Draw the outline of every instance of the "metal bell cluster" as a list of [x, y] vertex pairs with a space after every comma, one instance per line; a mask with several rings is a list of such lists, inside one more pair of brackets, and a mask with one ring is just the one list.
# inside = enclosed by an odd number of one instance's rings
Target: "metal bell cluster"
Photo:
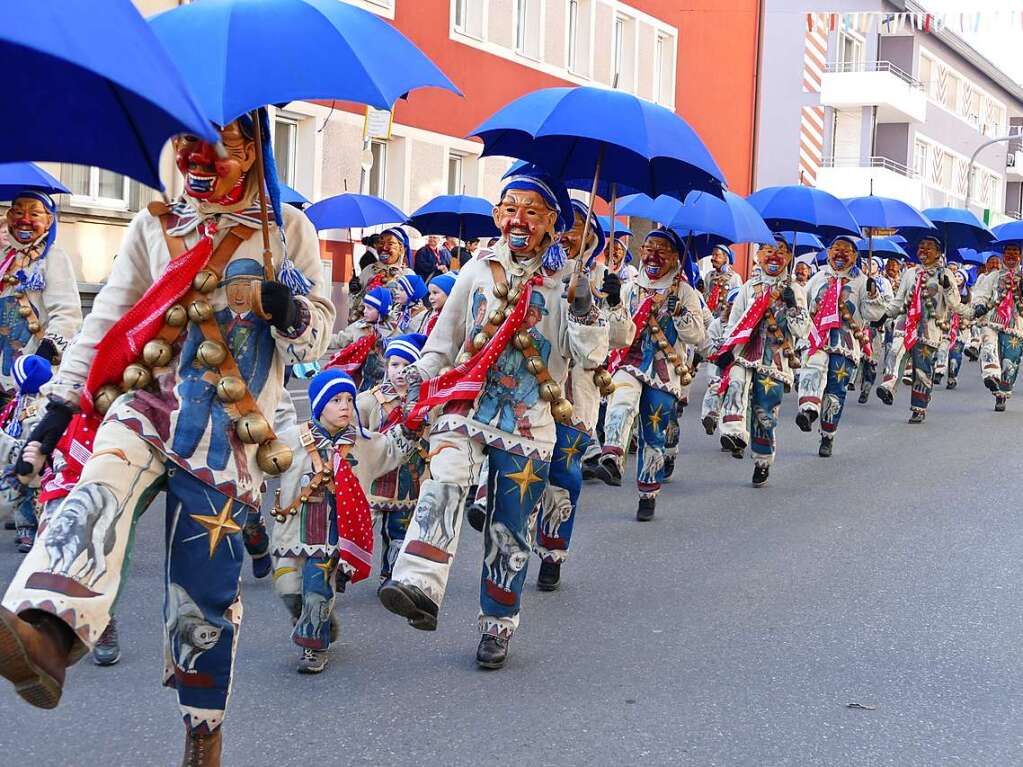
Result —
[[667, 339], [654, 313], [652, 311], [647, 320], [647, 325], [655, 342], [668, 361], [673, 367], [679, 378], [680, 386], [688, 386], [692, 380], [692, 374], [686, 362], [682, 359], [673, 346]]

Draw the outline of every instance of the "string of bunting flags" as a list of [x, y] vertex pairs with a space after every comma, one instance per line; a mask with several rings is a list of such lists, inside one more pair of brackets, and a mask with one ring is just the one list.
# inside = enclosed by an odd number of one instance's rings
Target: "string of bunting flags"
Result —
[[931, 33], [946, 29], [956, 32], [965, 33], [978, 31], [983, 27], [995, 26], [999, 28], [1023, 28], [1023, 10], [1006, 10], [1002, 9], [943, 13], [866, 11], [862, 12], [807, 12], [806, 17], [807, 30], [812, 33], [822, 28], [827, 31], [854, 31], [860, 33], [876, 33], [897, 34], [914, 30]]

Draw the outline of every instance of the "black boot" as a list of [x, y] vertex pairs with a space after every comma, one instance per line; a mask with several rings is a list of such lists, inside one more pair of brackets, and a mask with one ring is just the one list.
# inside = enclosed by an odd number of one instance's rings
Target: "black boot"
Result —
[[713, 435], [717, 426], [717, 419], [710, 415], [708, 415], [703, 417], [701, 422], [707, 435]]
[[655, 498], [649, 497], [651, 498], [640, 498], [636, 516], [637, 521], [649, 521], [654, 518], [655, 510]]
[[887, 406], [893, 405], [894, 398], [892, 391], [880, 386], [876, 388], [876, 393], [880, 401]]
[[477, 651], [476, 660], [479, 667], [486, 669], [499, 669], [503, 667], [507, 659], [509, 640], [488, 634], [484, 634], [481, 638]]
[[582, 464], [582, 476], [583, 480], [595, 479], [597, 476], [596, 471], [600, 455], [598, 454], [584, 460]]
[[599, 459], [595, 472], [596, 478], [610, 486], [619, 487], [622, 485], [622, 476], [617, 461], [613, 455], [607, 454], [603, 454]]
[[752, 485], [755, 487], [762, 487], [768, 482], [769, 472], [769, 466], [767, 465], [755, 464], [752, 480]]
[[720, 438], [720, 442], [722, 449], [730, 452], [733, 458], [742, 459], [746, 444], [742, 439], [734, 435], [722, 434]]
[[482, 532], [485, 524], [486, 516], [486, 510], [475, 502], [467, 506], [466, 511], [466, 519], [471, 527], [478, 532]]
[[119, 660], [120, 656], [120, 650], [115, 617], [111, 616], [110, 621], [97, 642], [93, 650], [93, 660], [96, 665], [103, 666], [108, 666], [116, 664]]
[[675, 457], [669, 455], [665, 460], [663, 471], [663, 475], [665, 481], [671, 478], [675, 468]]
[[909, 418], [908, 423], [913, 424], [920, 424], [924, 422], [926, 414], [926, 411], [919, 409], [913, 409]]
[[938, 373], [933, 374], [933, 385], [940, 385], [944, 378], [944, 374]]
[[976, 362], [979, 358], [979, 353], [977, 350], [970, 347], [967, 347], [964, 352], [965, 356], [971, 361]]
[[823, 436], [822, 435], [818, 453], [819, 457], [826, 458], [830, 458], [832, 455], [833, 441], [833, 437]]
[[797, 425], [800, 430], [804, 432], [810, 432], [812, 428], [812, 424], [816, 421], [818, 414], [814, 411], [807, 409], [801, 409], [798, 413], [795, 419]]
[[560, 571], [561, 563], [547, 560], [541, 562], [537, 583], [537, 587], [541, 591], [549, 592], [557, 590], [560, 584]]
[[391, 612], [406, 618], [410, 626], [419, 630], [430, 631], [436, 630], [437, 622], [438, 607], [422, 590], [415, 586], [408, 585], [392, 579], [382, 584], [377, 593], [378, 597], [383, 605]]
[[1006, 408], [1006, 397], [996, 397], [995, 402], [994, 410], [997, 412], [1004, 412]]
[[946, 385], [946, 390], [953, 390], [957, 388], [957, 378], [950, 377]]
[[999, 384], [997, 379], [993, 377], [984, 377], [984, 386], [992, 392], [997, 393], [999, 388]]
[[869, 399], [869, 389], [863, 389], [860, 393], [857, 400], [859, 404], [866, 404]]
[[35, 542], [37, 527], [17, 527], [15, 541], [18, 553], [26, 554], [30, 552]]

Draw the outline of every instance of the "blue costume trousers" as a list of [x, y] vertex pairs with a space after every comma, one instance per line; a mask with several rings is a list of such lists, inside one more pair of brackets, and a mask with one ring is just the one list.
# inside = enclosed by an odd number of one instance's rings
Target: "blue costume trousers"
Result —
[[549, 484], [544, 494], [538, 519], [535, 549], [539, 556], [546, 561], [561, 562], [567, 557], [572, 535], [582, 483], [582, 459], [591, 441], [589, 435], [572, 427], [557, 424], [557, 440], [549, 471]]
[[821, 430], [825, 435], [833, 436], [836, 431], [843, 411], [848, 389], [849, 382], [853, 380], [856, 372], [856, 367], [850, 359], [841, 354], [829, 354], [827, 380], [821, 404]]

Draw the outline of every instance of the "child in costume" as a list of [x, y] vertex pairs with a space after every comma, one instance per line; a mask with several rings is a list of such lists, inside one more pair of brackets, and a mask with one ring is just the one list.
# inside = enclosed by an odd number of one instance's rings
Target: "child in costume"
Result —
[[428, 290], [426, 284], [418, 274], [401, 275], [394, 281], [391, 286], [397, 334], [421, 333], [429, 316], [429, 312], [423, 304], [422, 300], [427, 296]]
[[395, 327], [390, 318], [392, 303], [392, 293], [388, 288], [377, 287], [368, 291], [362, 298], [362, 318], [351, 323], [332, 338], [331, 347], [341, 347], [324, 368], [336, 368], [352, 376], [357, 382], [361, 391], [369, 390], [383, 379], [384, 371], [383, 351], [386, 339], [395, 333]]
[[[380, 532], [382, 545], [380, 578], [383, 580], [389, 577], [417, 501], [421, 482], [426, 478], [427, 463], [425, 459], [427, 444], [420, 443], [419, 448], [407, 461], [391, 471], [379, 475], [368, 490], [371, 509], [380, 519]], [[409, 365], [419, 360], [426, 337], [420, 333], [392, 337], [385, 348], [386, 378], [381, 384], [357, 395], [356, 406], [361, 424], [373, 432], [388, 432], [398, 427], [404, 415], [404, 401], [409, 388], [400, 373]]]
[[349, 317], [350, 322], [356, 322], [362, 315], [362, 306], [365, 295], [374, 289], [380, 287], [388, 287], [394, 280], [403, 275], [415, 274], [410, 265], [410, 244], [407, 232], [400, 225], [385, 230], [378, 235], [376, 242], [377, 259], [363, 268], [359, 274], [353, 277], [349, 283], [349, 294], [351, 298]]
[[273, 511], [272, 552], [274, 559], [274, 586], [295, 621], [291, 639], [303, 650], [297, 669], [301, 673], [320, 673], [327, 665], [329, 645], [336, 639], [337, 629], [333, 619], [335, 592], [370, 575], [373, 538], [371, 513], [365, 490], [379, 474], [398, 468], [414, 444], [403, 437], [401, 428], [384, 435], [363, 430], [354, 405], [358, 390], [352, 378], [339, 370], [324, 370], [311, 380], [308, 391], [313, 419], [282, 433], [280, 439], [294, 451], [294, 461], [283, 475]]
[[[722, 372], [716, 363], [709, 361], [707, 369], [707, 387], [701, 407], [701, 422], [707, 435], [713, 435], [717, 429], [720, 416], [722, 398], [719, 390]], [[704, 357], [708, 359], [717, 354], [726, 337], [725, 330], [732, 307], [741, 287], [734, 287], [728, 290], [724, 301], [719, 301], [714, 311], [714, 317], [707, 329], [707, 335], [704, 350]]]
[[428, 286], [428, 300], [431, 310], [421, 332], [425, 335], [429, 336], [439, 317], [442, 309], [455, 284], [456, 275], [449, 272], [433, 277]]

